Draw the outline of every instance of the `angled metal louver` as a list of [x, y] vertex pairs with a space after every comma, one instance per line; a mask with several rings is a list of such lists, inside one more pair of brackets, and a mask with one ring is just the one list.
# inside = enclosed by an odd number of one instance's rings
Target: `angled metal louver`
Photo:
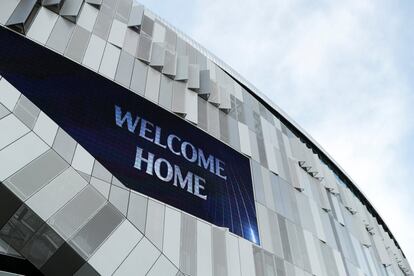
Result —
[[102, 0], [85, 0], [86, 3], [93, 5], [99, 8], [102, 4]]
[[175, 80], [184, 81], [188, 80], [189, 70], [189, 60], [188, 56], [178, 56], [177, 61], [177, 68], [176, 73]]
[[151, 55], [151, 51], [152, 43], [151, 37], [148, 36], [144, 34], [141, 34], [139, 38], [139, 40], [136, 57], [140, 60], [148, 64], [149, 64]]
[[210, 93], [208, 98], [208, 102], [209, 102], [217, 107], [221, 106], [220, 105], [220, 89], [221, 89], [219, 85], [215, 81], [211, 80], [210, 81]]
[[56, 5], [61, 4], [65, 1], [62, 0], [42, 0], [41, 3], [44, 6]]
[[191, 64], [190, 63], [189, 68], [188, 88], [194, 91], [196, 91], [200, 89], [200, 66], [197, 64]]
[[64, 2], [64, 0], [42, 0], [41, 3], [41, 5], [51, 10], [56, 13], [59, 13], [60, 9], [61, 9]]
[[134, 28], [140, 31], [140, 29], [142, 22], [144, 14], [144, 6], [142, 5], [134, 5], [131, 10], [129, 19], [128, 23], [128, 27]]
[[25, 34], [27, 31], [34, 17], [34, 14], [37, 12], [38, 8], [37, 4], [37, 0], [23, 0], [19, 2], [19, 3], [8, 20], [5, 25], [10, 27], [20, 32]]
[[201, 70], [200, 73], [200, 88], [198, 94], [205, 99], [208, 99], [209, 95], [210, 96], [212, 88], [212, 83], [210, 77], [210, 70]]
[[59, 13], [60, 15], [73, 22], [76, 23], [76, 21], [83, 3], [83, 0], [66, 0], [63, 5]]
[[165, 64], [165, 48], [162, 43], [156, 42], [152, 44], [151, 58], [150, 62], [150, 66], [156, 69], [157, 70], [162, 71], [163, 68]]
[[168, 50], [166, 50], [165, 53], [165, 59], [164, 66], [162, 70], [162, 73], [172, 79], [176, 76], [176, 70], [177, 60], [176, 55]]
[[219, 96], [220, 104], [219, 108], [225, 112], [226, 112], [230, 111], [231, 107], [231, 104], [230, 93], [228, 89], [224, 87], [220, 87], [219, 92]]

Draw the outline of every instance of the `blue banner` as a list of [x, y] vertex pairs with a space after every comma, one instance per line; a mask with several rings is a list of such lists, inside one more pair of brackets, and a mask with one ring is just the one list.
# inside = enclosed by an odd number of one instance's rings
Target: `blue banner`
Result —
[[218, 226], [229, 228], [230, 231], [255, 243], [259, 243], [251, 174], [249, 160], [235, 150], [177, 116], [171, 113], [115, 83], [76, 63], [5, 28], [0, 28], [0, 74], [50, 117], [127, 187], [173, 206]]

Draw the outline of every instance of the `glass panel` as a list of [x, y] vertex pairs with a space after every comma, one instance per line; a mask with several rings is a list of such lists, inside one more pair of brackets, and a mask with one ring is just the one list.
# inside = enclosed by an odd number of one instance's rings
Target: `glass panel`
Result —
[[122, 214], [118, 211], [110, 204], [106, 204], [78, 233], [69, 242], [79, 253], [87, 258], [94, 252], [97, 247], [101, 245], [101, 244], [123, 220]]
[[51, 227], [44, 223], [41, 228], [22, 249], [21, 254], [29, 260], [33, 264], [39, 269], [57, 250], [64, 242], [64, 241]]
[[1, 229], [0, 234], [0, 238], [4, 240], [16, 250], [21, 251], [23, 247], [26, 243], [38, 230], [45, 222], [38, 216], [29, 208], [25, 204], [19, 208], [19, 209], [11, 218], [7, 224]]
[[89, 185], [82, 191], [73, 199], [67, 204], [57, 213], [51, 217], [48, 223], [62, 236], [65, 240], [71, 237], [81, 226], [87, 222], [89, 218], [93, 216], [105, 203], [105, 199], [99, 192], [95, 190], [92, 186]]

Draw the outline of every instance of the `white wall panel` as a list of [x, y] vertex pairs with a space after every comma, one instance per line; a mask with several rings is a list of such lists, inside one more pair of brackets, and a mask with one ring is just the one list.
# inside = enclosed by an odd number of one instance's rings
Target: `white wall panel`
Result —
[[160, 43], [153, 43], [152, 46], [151, 56], [150, 65], [160, 71], [161, 71], [165, 63], [165, 57], [166, 51], [164, 45]]
[[207, 68], [209, 71], [210, 79], [214, 81], [216, 80], [216, 74], [217, 66], [214, 62], [209, 59], [207, 59]]
[[[135, 275], [136, 276], [145, 276], [157, 260], [161, 253], [157, 249], [149, 240], [144, 237], [132, 251], [127, 258], [116, 271], [113, 276]], [[127, 240], [125, 236], [120, 238]]]
[[[124, 220], [119, 226], [112, 234], [102, 245], [89, 260], [89, 263], [94, 267], [96, 271], [102, 275], [111, 275], [128, 255], [134, 247], [139, 241], [142, 237], [142, 235], [128, 220]], [[132, 274], [122, 274], [125, 275], [134, 275]], [[135, 263], [138, 263], [136, 259], [135, 258]], [[130, 258], [133, 255], [129, 255]]]
[[309, 232], [305, 230], [304, 231], [304, 235], [306, 248], [309, 256], [310, 264], [313, 275], [322, 275], [321, 263], [320, 262], [318, 258], [317, 249], [316, 249], [313, 235]]
[[95, 7], [89, 4], [85, 3], [81, 11], [77, 21], [77, 24], [81, 26], [90, 32], [92, 32], [97, 17], [99, 12], [99, 10]]
[[231, 108], [231, 101], [230, 94], [229, 90], [221, 86], [219, 86], [219, 98], [220, 106], [219, 108], [225, 111], [229, 111]]
[[386, 266], [391, 265], [391, 261], [384, 244], [382, 238], [378, 232], [376, 232], [376, 233], [373, 237], [373, 239], [379, 255], [381, 263]]
[[47, 41], [58, 18], [57, 14], [43, 7], [41, 7], [27, 34], [27, 36], [38, 42], [42, 44], [46, 44]]
[[[282, 135], [282, 140], [284, 141], [282, 141], [285, 147], [286, 154], [288, 158], [293, 158], [292, 151], [289, 140], [288, 136], [286, 136], [283, 132]], [[274, 139], [273, 137], [272, 139]], [[273, 134], [273, 131], [272, 132]]]
[[115, 81], [124, 86], [128, 88], [129, 88], [131, 81], [134, 64], [134, 57], [126, 52], [127, 51], [121, 51], [121, 53], [115, 77]]
[[338, 267], [339, 276], [347, 276], [347, 275], [343, 261], [341, 255], [337, 250], [334, 249], [332, 250], [336, 264], [337, 269]]
[[185, 101], [186, 93], [186, 84], [183, 82], [175, 81], [177, 82], [173, 82], [172, 104], [171, 107], [172, 111], [179, 114], [186, 114], [186, 104], [185, 106], [186, 100]]
[[176, 73], [175, 80], [187, 80], [189, 76], [189, 61], [188, 56], [178, 56], [177, 59], [177, 68]]
[[219, 87], [217, 83], [213, 81], [210, 81], [209, 89], [210, 88], [207, 92], [211, 94], [209, 96], [207, 101], [218, 107], [219, 105], [220, 107], [220, 95]]
[[142, 61], [149, 64], [151, 51], [152, 42], [152, 38], [147, 35], [141, 32], [139, 37], [139, 41], [136, 54], [136, 57]]
[[240, 122], [238, 122], [240, 142], [240, 146], [242, 153], [246, 154], [246, 155], [250, 156], [252, 155], [250, 142], [248, 126]]
[[161, 276], [159, 275], [166, 276], [176, 276], [178, 270], [165, 256], [161, 255], [158, 259], [157, 261], [151, 269], [146, 276]]
[[110, 197], [109, 196], [110, 186], [111, 186], [110, 184], [106, 182], [101, 180], [94, 177], [92, 177], [90, 183], [93, 186], [106, 198]]
[[139, 34], [135, 31], [129, 28], [127, 28], [124, 41], [123, 50], [136, 57], [137, 50], [139, 38]]
[[80, 171], [90, 175], [92, 174], [93, 165], [94, 163], [94, 159], [92, 155], [88, 152], [79, 144], [78, 144], [76, 148], [72, 163], [73, 168]]
[[332, 204], [336, 215], [339, 223], [343, 225], [345, 225], [345, 221], [343, 216], [342, 211], [339, 205], [340, 204], [338, 200], [337, 196], [333, 195], [331, 196], [332, 202]]
[[297, 189], [301, 191], [302, 191], [305, 189], [303, 185], [302, 184], [302, 177], [301, 170], [302, 170], [299, 166], [297, 160], [292, 159], [288, 157], [287, 161], [288, 159], [289, 164], [288, 164], [292, 180], [292, 186]]
[[115, 76], [116, 71], [120, 55], [120, 49], [116, 47], [111, 44], [107, 43], [106, 46], [101, 63], [99, 70], [100, 73], [109, 78], [113, 80]]
[[185, 102], [186, 108], [187, 113], [185, 117], [185, 118], [191, 122], [195, 124], [199, 123], [198, 122], [198, 94], [188, 89], [187, 88], [185, 92], [186, 94], [185, 98], [186, 104]]
[[54, 140], [55, 137], [58, 130], [58, 125], [45, 114], [45, 113], [41, 112], [34, 127], [34, 132], [39, 135], [39, 137], [43, 139], [48, 145], [52, 147]]
[[128, 26], [133, 27], [141, 26], [144, 13], [144, 6], [137, 3], [134, 3], [134, 4], [131, 9], [130, 16], [128, 23]]
[[220, 139], [220, 126], [219, 113], [219, 109], [215, 106], [212, 104], [207, 103], [207, 125], [208, 133], [218, 139]]
[[312, 178], [314, 179], [318, 189], [318, 191], [320, 195], [320, 202], [322, 209], [326, 210], [327, 211], [331, 211], [331, 207], [328, 200], [327, 191], [323, 184], [318, 180], [316, 178]]
[[198, 90], [200, 87], [200, 66], [197, 64], [190, 64], [188, 69], [188, 87], [189, 89]]
[[123, 46], [126, 32], [127, 26], [126, 24], [121, 22], [121, 21], [115, 19], [112, 24], [109, 36], [108, 41], [109, 42], [116, 46], [120, 48]]
[[0, 103], [0, 119], [1, 119], [10, 113], [10, 111]]
[[165, 214], [164, 232], [164, 236], [163, 253], [177, 266], [179, 266], [180, 248], [180, 244], [181, 222], [181, 213], [173, 209], [166, 207]]
[[30, 131], [20, 120], [18, 120], [16, 116], [12, 114], [9, 115], [0, 120], [0, 150], [7, 146], [21, 137], [26, 134]]
[[115, 185], [112, 185], [110, 190], [109, 201], [110, 202], [125, 216], [126, 216], [129, 202], [129, 191], [125, 189], [119, 187]]
[[261, 166], [262, 174], [262, 178], [264, 190], [265, 199], [266, 201], [266, 205], [268, 208], [273, 210], [276, 211], [275, 209], [275, 205], [274, 200], [270, 177], [271, 172], [269, 172], [266, 168], [262, 167]]
[[323, 227], [321, 219], [321, 213], [322, 211], [313, 200], [310, 200], [311, 212], [312, 210], [313, 217], [315, 220], [315, 224], [318, 238], [322, 241], [326, 242], [327, 241]]
[[161, 76], [160, 72], [150, 67], [148, 67], [148, 71], [146, 83], [145, 94], [144, 93], [145, 97], [146, 98], [153, 102], [158, 103], [159, 94], [160, 86], [160, 82]]
[[19, 4], [20, 0], [9, 0], [7, 1], [3, 1], [1, 2], [0, 15], [0, 24], [5, 24], [16, 7]]
[[88, 67], [89, 67], [95, 71], [98, 71], [103, 55], [105, 48], [106, 42], [102, 39], [96, 35], [92, 34], [89, 44], [85, 53], [85, 55], [82, 63]]
[[240, 276], [241, 274], [240, 266], [239, 249], [238, 238], [235, 236], [228, 233], [227, 232], [226, 239], [227, 259], [228, 272], [228, 276]]
[[364, 272], [368, 275], [369, 275], [369, 271], [368, 264], [363, 254], [362, 247], [358, 240], [354, 237], [351, 234], [350, 236], [351, 240], [356, 254], [359, 265]]
[[2, 104], [12, 112], [21, 94], [18, 90], [11, 85], [4, 77], [0, 81], [0, 103]]
[[166, 30], [165, 27], [158, 22], [156, 22], [154, 23], [153, 36], [153, 42], [159, 42], [164, 43], [165, 41]]
[[148, 66], [146, 65], [142, 62], [137, 59], [135, 59], [135, 60], [132, 77], [130, 87], [131, 90], [140, 95], [144, 95], [145, 91], [146, 82], [147, 76]]
[[243, 102], [243, 96], [242, 89], [240, 85], [241, 84], [239, 84], [235, 82], [233, 82], [234, 88], [234, 89], [230, 91], [233, 91], [233, 95], [242, 102]]
[[146, 227], [145, 232], [145, 236], [160, 249], [164, 248], [163, 247], [163, 239], [164, 225], [165, 205], [159, 203], [152, 200], [148, 200]]
[[33, 160], [50, 148], [41, 140], [41, 139], [31, 132], [26, 135], [7, 147], [0, 151], [0, 164], [2, 164], [0, 167], [0, 181], [4, 181], [6, 179], [25, 165]]
[[262, 205], [258, 203], [256, 205], [257, 217], [259, 225], [260, 234], [261, 242], [261, 246], [266, 250], [273, 253], [272, 234], [270, 230], [269, 217], [267, 208]]
[[274, 146], [270, 143], [266, 141], [265, 142], [265, 148], [266, 156], [268, 164], [269, 169], [273, 172], [277, 174], [279, 174], [279, 170], [276, 155], [274, 150]]
[[241, 270], [241, 275], [244, 276], [254, 276], [256, 275], [255, 268], [253, 252], [252, 245], [250, 242], [244, 239], [239, 239], [239, 245], [240, 253], [239, 251], [240, 256]]
[[212, 275], [212, 235], [211, 226], [201, 221], [197, 220], [197, 276], [208, 276]]
[[164, 66], [162, 69], [162, 73], [168, 76], [173, 79], [175, 77], [176, 73], [176, 67], [177, 59], [176, 54], [168, 50], [166, 50], [165, 53]]

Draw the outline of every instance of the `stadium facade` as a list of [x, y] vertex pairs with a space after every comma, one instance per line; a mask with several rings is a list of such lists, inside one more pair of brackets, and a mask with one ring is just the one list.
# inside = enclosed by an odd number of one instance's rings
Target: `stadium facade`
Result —
[[133, 0], [1, 0], [0, 8], [0, 271], [28, 275], [229, 275], [233, 276], [292, 275], [382, 275], [410, 275], [412, 271], [394, 236], [371, 204], [340, 166], [299, 126], [244, 78], [199, 45]]

